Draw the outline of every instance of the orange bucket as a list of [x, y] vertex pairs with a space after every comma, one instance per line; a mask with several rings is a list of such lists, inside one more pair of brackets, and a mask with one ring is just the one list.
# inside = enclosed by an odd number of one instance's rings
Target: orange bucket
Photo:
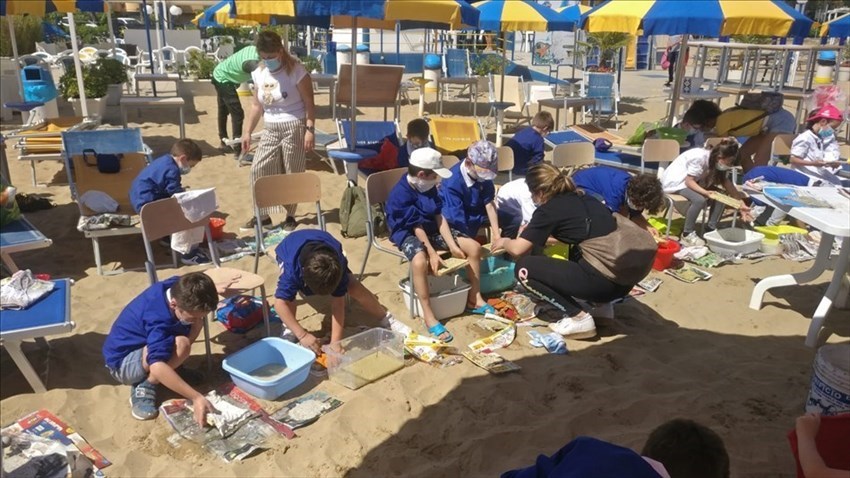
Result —
[[226, 220], [222, 218], [212, 217], [209, 220], [209, 225], [213, 241], [217, 241], [223, 239], [224, 235], [224, 227], [226, 224]]
[[681, 249], [680, 243], [670, 240], [658, 242], [658, 249], [653, 264], [653, 269], [660, 271], [662, 271], [668, 268], [672, 265], [674, 258], [674, 254]]

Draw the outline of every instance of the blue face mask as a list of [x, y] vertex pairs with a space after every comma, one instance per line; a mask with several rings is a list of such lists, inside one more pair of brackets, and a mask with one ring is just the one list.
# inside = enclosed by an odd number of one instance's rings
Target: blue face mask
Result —
[[275, 71], [281, 68], [281, 62], [280, 60], [275, 58], [276, 59], [268, 59], [264, 60], [265, 63], [269, 71]]
[[834, 131], [832, 127], [828, 126], [820, 129], [818, 133], [818, 136], [822, 139], [826, 140], [834, 135]]

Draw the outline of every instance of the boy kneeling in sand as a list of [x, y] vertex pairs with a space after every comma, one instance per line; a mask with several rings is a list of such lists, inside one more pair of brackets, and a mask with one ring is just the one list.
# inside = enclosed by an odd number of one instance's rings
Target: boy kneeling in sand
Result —
[[192, 342], [196, 340], [202, 328], [205, 316], [216, 308], [218, 301], [216, 286], [210, 277], [200, 272], [194, 272], [180, 277], [176, 276], [157, 283], [149, 287], [126, 306], [112, 326], [103, 347], [104, 358], [111, 375], [119, 382], [132, 387], [130, 400], [132, 416], [139, 420], [154, 419], [158, 413], [156, 402], [156, 386], [161, 383], [171, 390], [192, 401], [196, 423], [203, 426], [206, 413], [215, 410], [204, 396], [184, 381], [175, 370], [190, 356]]
[[369, 315], [379, 320], [382, 327], [406, 333], [407, 327], [395, 320], [390, 312], [379, 303], [376, 297], [357, 280], [349, 269], [341, 244], [326, 231], [306, 229], [291, 232], [275, 249], [276, 259], [281, 271], [275, 294], [275, 309], [282, 319], [285, 329], [282, 337], [314, 351], [317, 355], [321, 353], [318, 338], [303, 328], [296, 318], [296, 295], [300, 293], [305, 296], [318, 295], [332, 295], [331, 307], [332, 319], [330, 344], [334, 344], [342, 340], [346, 312], [345, 295], [349, 294]]

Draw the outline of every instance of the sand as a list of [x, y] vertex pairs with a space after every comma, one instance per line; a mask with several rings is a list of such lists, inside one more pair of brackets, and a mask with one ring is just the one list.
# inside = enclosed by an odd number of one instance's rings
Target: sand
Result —
[[[78, 217], [61, 166], [52, 162], [38, 165], [39, 178], [50, 186], [33, 188], [29, 183], [28, 166], [14, 160], [17, 154], [10, 150], [13, 179], [21, 192], [46, 194], [58, 207], [27, 216], [55, 243], [50, 248], [13, 256], [21, 267], [77, 281], [72, 290], [74, 333], [52, 337], [49, 353], [28, 342], [23, 350], [46, 380], [48, 392], [34, 395], [5, 350], [0, 355], [0, 422], [5, 423], [44, 407], [66, 421], [115, 464], [105, 471], [112, 476], [489, 476], [532, 463], [538, 453], [552, 453], [576, 435], [589, 435], [639, 449], [652, 428], [673, 417], [689, 417], [710, 426], [722, 436], [732, 458], [733, 477], [793, 477], [794, 468], [786, 437], [807, 397], [814, 351], [802, 344], [811, 315], [825, 289], [829, 272], [813, 284], [771, 290], [761, 312], [747, 308], [754, 281], [772, 274], [805, 270], [809, 265], [773, 259], [750, 265], [728, 265], [712, 270], [712, 280], [688, 285], [654, 272], [664, 282], [657, 292], [615, 307], [616, 320], [598, 319], [598, 338], [586, 341], [567, 341], [569, 356], [555, 356], [530, 346], [525, 333], [499, 354], [523, 367], [519, 373], [496, 377], [468, 362], [440, 370], [418, 362], [356, 391], [314, 377], [276, 402], [263, 402], [269, 411], [316, 388], [344, 401], [344, 405], [298, 433], [297, 439], [274, 441], [270, 449], [230, 466], [194, 447], [172, 448], [165, 440], [173, 432], [163, 418], [145, 422], [134, 421], [128, 410], [128, 387], [115, 384], [104, 367], [100, 349], [111, 324], [124, 305], [148, 285], [146, 274], [138, 270], [111, 277], [96, 275], [90, 244], [74, 227]], [[248, 170], [217, 150], [215, 97], [196, 97], [187, 113], [187, 136], [201, 143], [206, 157], [184, 180], [192, 188], [215, 186], [227, 236], [239, 235], [238, 226], [251, 216]], [[640, 121], [663, 117], [665, 72], [624, 73], [623, 134], [631, 133]], [[397, 283], [408, 271], [395, 257], [372, 251], [363, 281], [398, 318], [424, 333], [423, 324], [410, 322]], [[220, 365], [223, 358], [263, 336], [262, 326], [245, 336], [229, 333], [218, 323], [211, 325], [214, 369], [203, 392], [228, 380]], [[144, 251], [140, 235], [103, 239], [101, 248], [107, 269], [143, 266]], [[310, 159], [307, 168], [320, 175], [329, 231], [339, 238], [338, 207], [345, 181], [332, 173], [327, 163]], [[148, 110], [141, 125], [146, 142], [159, 154], [167, 150], [177, 133], [175, 114]], [[322, 334], [329, 334], [329, 302], [321, 299], [300, 303], [297, 315], [307, 329]], [[481, 337], [470, 315], [446, 322], [460, 348]], [[341, 239], [353, 270], [359, 270], [367, 241], [363, 239]], [[832, 341], [846, 340], [849, 334], [846, 310], [832, 313], [828, 323], [838, 327]], [[326, 94], [319, 94], [319, 130], [333, 132]], [[347, 336], [373, 323], [356, 308], [349, 313]], [[260, 258], [260, 270], [271, 294], [278, 270], [268, 258]], [[188, 365], [203, 369], [203, 344], [197, 343]], [[309, 226], [316, 223], [311, 206], [302, 206], [298, 217]], [[402, 126], [416, 115], [416, 103], [402, 106]], [[159, 278], [202, 268], [198, 267], [159, 270]], [[251, 271], [254, 258], [245, 258], [227, 265]], [[449, 113], [466, 114], [466, 102], [446, 105]], [[161, 246], [153, 245], [158, 259], [165, 263], [169, 257]], [[381, 118], [381, 109], [362, 109], [367, 118]], [[108, 119], [117, 124], [118, 112], [111, 108]], [[434, 111], [433, 95], [429, 95], [426, 111]], [[174, 396], [162, 390], [161, 400]]]

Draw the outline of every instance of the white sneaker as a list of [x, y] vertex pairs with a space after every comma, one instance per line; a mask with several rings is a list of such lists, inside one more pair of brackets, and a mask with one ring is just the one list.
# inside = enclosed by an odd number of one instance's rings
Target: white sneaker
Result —
[[681, 245], [685, 247], [701, 247], [706, 245], [705, 241], [698, 236], [695, 231], [682, 237], [680, 240]]
[[299, 342], [295, 334], [290, 330], [284, 326], [281, 334], [281, 338], [295, 344], [298, 344]]
[[412, 330], [409, 326], [395, 319], [392, 313], [388, 312], [385, 316], [381, 321], [381, 328], [383, 328], [391, 330], [402, 335], [407, 336]]
[[596, 336], [596, 332], [595, 323], [591, 314], [582, 311], [573, 316], [566, 316], [557, 322], [549, 324], [549, 328], [553, 331], [569, 339], [586, 339]]

